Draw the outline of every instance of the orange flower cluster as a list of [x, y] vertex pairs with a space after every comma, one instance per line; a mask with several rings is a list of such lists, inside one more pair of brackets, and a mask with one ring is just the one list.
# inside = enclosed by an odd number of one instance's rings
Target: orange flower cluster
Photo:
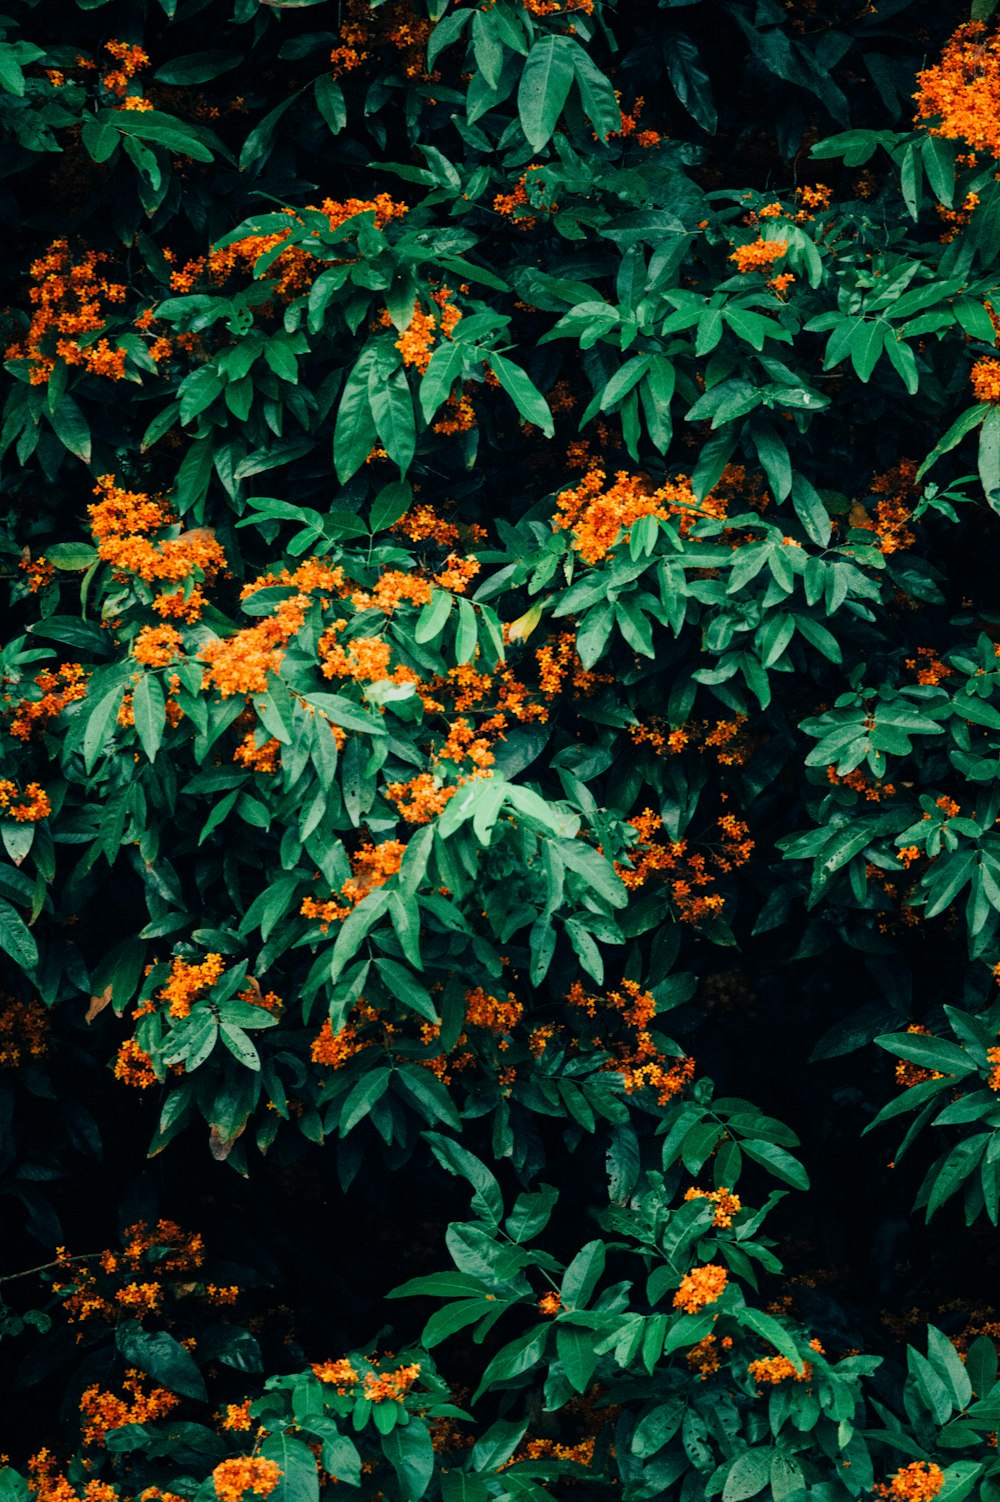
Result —
[[959, 208], [949, 208], [942, 204], [936, 204], [936, 212], [946, 227], [939, 238], [941, 243], [950, 244], [969, 223], [975, 210], [979, 206], [980, 198], [976, 192], [968, 192]]
[[439, 816], [448, 802], [457, 793], [457, 786], [447, 786], [439, 785], [434, 775], [424, 771], [408, 781], [388, 784], [385, 791], [387, 798], [395, 804], [401, 816], [408, 822], [415, 825], [424, 824]]
[[[720, 1369], [720, 1343], [714, 1334], [709, 1334], [689, 1349], [686, 1354], [686, 1359], [689, 1369], [697, 1375], [699, 1381], [705, 1381]], [[733, 1343], [729, 1340], [729, 1346]]]
[[932, 1502], [944, 1486], [944, 1473], [936, 1463], [925, 1461], [913, 1461], [899, 1469], [887, 1482], [875, 1484], [872, 1491], [889, 1502]]
[[25, 698], [18, 702], [9, 728], [12, 736], [26, 742], [34, 730], [44, 731], [48, 726], [68, 705], [85, 697], [87, 670], [78, 664], [68, 663], [53, 671], [44, 670], [32, 680], [42, 695], [36, 700]]
[[544, 167], [540, 164], [532, 164], [518, 179], [511, 192], [498, 194], [494, 197], [493, 208], [496, 213], [511, 219], [516, 227], [523, 230], [531, 229], [538, 223], [538, 213], [552, 214], [558, 212], [558, 202], [546, 201], [545, 190]]
[[709, 1263], [694, 1269], [683, 1277], [673, 1299], [673, 1307], [680, 1309], [687, 1313], [695, 1313], [707, 1305], [717, 1301], [727, 1286], [728, 1278], [726, 1271], [721, 1265]]
[[34, 386], [48, 383], [58, 360], [115, 381], [125, 378], [126, 349], [111, 345], [106, 337], [95, 340], [86, 337], [106, 330], [111, 307], [125, 300], [125, 285], [108, 281], [99, 274], [100, 265], [109, 258], [103, 253], [88, 249], [81, 260], [74, 264], [67, 239], [57, 239], [30, 267], [29, 299], [34, 308], [24, 338], [9, 345], [4, 358], [26, 360], [30, 363], [29, 380]]
[[319, 641], [317, 650], [321, 663], [321, 673], [328, 678], [341, 677], [350, 678], [359, 683], [371, 683], [388, 680], [397, 683], [419, 683], [419, 675], [403, 664], [390, 671], [391, 645], [387, 639], [374, 636], [361, 636], [350, 639], [345, 647], [337, 638], [346, 625], [346, 620], [338, 620], [325, 630]]
[[[101, 499], [88, 507], [99, 556], [122, 578], [132, 574], [146, 583], [165, 581], [177, 586], [194, 577], [202, 582], [210, 582], [227, 561], [210, 528], [198, 528], [170, 538], [153, 540], [152, 535], [176, 524], [165, 503], [140, 492], [131, 492], [117, 485], [113, 474], [99, 477], [94, 492]], [[157, 596], [152, 606], [159, 614], [191, 621], [198, 620], [205, 598], [197, 583], [192, 589], [179, 588]]]
[[645, 104], [644, 96], [637, 96], [629, 111], [621, 110], [621, 93], [616, 89], [615, 94], [621, 112], [621, 125], [619, 129], [609, 132], [607, 139], [620, 138], [634, 138], [638, 145], [646, 149], [652, 148], [659, 144], [661, 137], [657, 131], [646, 129], [640, 129], [639, 124], [641, 114]]
[[48, 1049], [49, 1018], [45, 1007], [37, 1000], [24, 1002], [10, 996], [0, 995], [0, 1068], [16, 1068], [31, 1059], [44, 1057]]
[[984, 357], [975, 362], [970, 371], [970, 380], [975, 398], [978, 402], [996, 404], [1000, 403], [1000, 361], [988, 357]]
[[383, 572], [371, 591], [354, 590], [349, 597], [356, 611], [377, 610], [385, 614], [392, 614], [403, 605], [422, 606], [430, 600], [432, 592], [432, 582], [418, 574], [389, 569]]
[[321, 1381], [334, 1386], [340, 1395], [346, 1395], [347, 1391], [359, 1382], [359, 1375], [347, 1357], [311, 1365], [314, 1375]]
[[[356, 1030], [353, 1024], [347, 1023], [334, 1034], [331, 1020], [327, 1018], [311, 1047], [311, 1057], [314, 1062], [333, 1069], [340, 1069], [352, 1057], [367, 1045], [363, 1042], [358, 1042]], [[316, 904], [307, 898], [304, 903], [310, 903], [315, 908], [324, 909], [333, 904]], [[321, 916], [319, 912], [309, 911], [305, 916]], [[324, 933], [328, 925], [328, 920], [323, 925]]]
[[[208, 256], [193, 259], [171, 272], [170, 285], [172, 292], [182, 295], [192, 292], [204, 279], [219, 287], [234, 276], [253, 277], [258, 260], [288, 240], [301, 221], [295, 209], [286, 208], [290, 227], [265, 234], [246, 236], [211, 251]], [[302, 244], [289, 244], [262, 274], [269, 279], [274, 297], [284, 304], [309, 292], [313, 282], [328, 263], [318, 259]], [[408, 205], [393, 200], [389, 194], [381, 193], [369, 200], [352, 198], [342, 201], [326, 199], [319, 205], [307, 205], [308, 212], [324, 214], [332, 231], [352, 218], [363, 213], [374, 213], [376, 227], [382, 229], [389, 221], [408, 213]]]
[[[631, 1036], [625, 1043], [613, 1043], [608, 1050], [610, 1056], [603, 1069], [620, 1073], [626, 1095], [648, 1088], [655, 1090], [659, 1104], [663, 1105], [678, 1095], [694, 1075], [695, 1061], [689, 1057], [669, 1059], [659, 1051], [649, 1030], [656, 1011], [655, 997], [632, 980], [624, 980], [618, 990], [611, 991], [601, 1000], [585, 992], [580, 982], [574, 982], [567, 994], [567, 1001], [593, 1019], [598, 1016], [599, 1009], [620, 1015]], [[594, 1038], [595, 1047], [603, 1047], [602, 1038]]]
[[232, 759], [250, 770], [266, 774], [274, 774], [280, 766], [280, 743], [274, 738], [268, 738], [258, 745], [255, 731], [248, 731], [234, 751]]
[[[585, 669], [577, 651], [575, 635], [572, 631], [565, 631], [558, 634], [542, 647], [536, 650], [535, 656], [539, 672], [539, 689], [546, 698], [554, 698], [561, 693], [567, 680], [576, 694], [586, 695], [592, 693], [600, 684], [612, 681], [611, 675]], [[548, 717], [547, 712], [529, 717], [543, 719]], [[523, 719], [530, 716], [517, 716]]]
[[100, 81], [103, 88], [122, 101], [128, 100], [128, 107], [136, 108], [143, 104], [148, 108], [153, 107], [129, 94], [129, 86], [136, 73], [150, 66], [149, 56], [142, 47], [112, 39], [104, 44], [104, 49], [118, 65], [102, 74]]
[[987, 1050], [987, 1059], [991, 1066], [987, 1079], [987, 1086], [995, 1091], [1000, 1091], [1000, 1047], [992, 1047]]
[[432, 430], [436, 433], [448, 436], [467, 431], [477, 426], [477, 419], [475, 409], [469, 395], [463, 393], [458, 395], [449, 395], [446, 399], [443, 409], [432, 425]]
[[[400, 352], [405, 366], [414, 368], [422, 374], [428, 367], [434, 347], [439, 337], [451, 338], [455, 328], [463, 316], [462, 312], [451, 300], [455, 293], [447, 286], [443, 285], [430, 295], [438, 310], [436, 315], [417, 303], [407, 326], [399, 335], [394, 345]], [[392, 327], [388, 310], [383, 309], [379, 319], [382, 327]]]
[[139, 1370], [129, 1370], [123, 1382], [125, 1397], [92, 1385], [83, 1392], [80, 1402], [83, 1444], [103, 1446], [110, 1431], [118, 1429], [127, 1424], [144, 1424], [164, 1417], [179, 1405], [180, 1399], [163, 1387], [151, 1386], [148, 1378]]
[[908, 524], [920, 490], [916, 483], [917, 461], [904, 458], [887, 471], [874, 477], [870, 486], [872, 492], [879, 497], [873, 518], [859, 502], [852, 506], [849, 518], [851, 527], [874, 532], [877, 546], [886, 556], [911, 546], [917, 537]]
[[198, 657], [207, 664], [203, 679], [203, 689], [214, 688], [223, 698], [266, 692], [269, 674], [278, 672], [290, 642], [303, 625], [310, 602], [308, 595], [296, 595], [279, 603], [271, 614], [254, 625], [235, 632], [232, 636], [207, 643], [199, 652]]
[[0, 815], [20, 823], [37, 822], [48, 817], [51, 812], [51, 805], [47, 794], [39, 783], [33, 781], [27, 784], [23, 794], [19, 794], [15, 783], [7, 779], [0, 779]]
[[918, 74], [918, 90], [913, 96], [917, 104], [915, 123], [919, 126], [936, 119], [927, 129], [930, 135], [963, 141], [976, 150], [1000, 156], [1000, 36], [987, 36], [987, 27], [981, 21], [972, 21], [959, 26], [946, 45], [938, 63]]
[[27, 548], [18, 566], [27, 576], [30, 590], [34, 594], [51, 584], [55, 576], [55, 567], [42, 555], [33, 560], [27, 556]]
[[801, 1370], [788, 1358], [782, 1355], [776, 1355], [751, 1361], [748, 1366], [748, 1372], [757, 1384], [759, 1393], [765, 1385], [776, 1385], [789, 1379], [799, 1382], [809, 1381], [812, 1374], [812, 1364], [808, 1361], [804, 1362]]
[[[160, 1308], [164, 1295], [164, 1281], [167, 1274], [178, 1274], [184, 1279], [178, 1290], [184, 1297], [190, 1293], [190, 1278], [204, 1260], [204, 1245], [200, 1235], [183, 1231], [175, 1222], [162, 1219], [153, 1226], [139, 1221], [125, 1230], [123, 1252], [104, 1251], [99, 1257], [99, 1270], [109, 1282], [101, 1286], [94, 1271], [70, 1258], [64, 1248], [57, 1248], [61, 1276], [54, 1277], [53, 1290], [60, 1297], [70, 1322], [77, 1323], [97, 1318], [110, 1323], [118, 1322], [122, 1308], [154, 1310]], [[137, 1276], [142, 1271], [144, 1282]]]
[[134, 1038], [125, 1040], [119, 1048], [114, 1067], [114, 1077], [121, 1082], [134, 1088], [147, 1089], [159, 1082], [155, 1071], [152, 1058]]
[[170, 1016], [175, 1019], [182, 1019], [190, 1014], [193, 1004], [219, 980], [226, 966], [221, 954], [210, 952], [202, 963], [192, 964], [179, 957], [173, 959], [169, 979], [159, 993], [159, 999], [168, 1004]]
[[691, 1187], [686, 1192], [684, 1198], [688, 1201], [698, 1198], [707, 1198], [715, 1207], [713, 1222], [714, 1227], [727, 1228], [731, 1226], [734, 1216], [742, 1210], [742, 1204], [739, 1196], [725, 1186], [713, 1191], [706, 1191], [696, 1187]]
[[613, 485], [606, 486], [606, 471], [596, 466], [591, 468], [577, 487], [562, 492], [557, 499], [558, 514], [553, 523], [553, 530], [570, 530], [573, 534], [573, 544], [587, 563], [594, 564], [606, 556], [617, 543], [628, 541], [631, 527], [642, 517], [654, 516], [660, 519], [680, 518], [680, 532], [685, 535], [701, 516], [725, 516], [725, 503], [716, 496], [708, 496], [699, 506], [685, 476], [681, 475], [652, 491], [644, 475], [631, 476], [624, 470], [617, 471]]
[[222, 1429], [231, 1432], [248, 1432], [252, 1426], [250, 1411], [252, 1399], [248, 1398], [241, 1403], [237, 1404], [226, 1404], [219, 1417]]
[[466, 1008], [465, 1025], [482, 1028], [498, 1036], [510, 1033], [523, 1016], [523, 1004], [508, 998], [502, 1001], [485, 992], [483, 988], [478, 987], [466, 992], [465, 997]]
[[560, 1295], [555, 1291], [545, 1292], [539, 1299], [537, 1306], [542, 1314], [548, 1317], [555, 1317], [563, 1307]]
[[935, 649], [928, 647], [917, 647], [916, 656], [905, 660], [905, 667], [916, 674], [917, 682], [923, 685], [932, 686], [939, 684], [955, 671], [936, 656]]
[[300, 915], [319, 920], [322, 931], [326, 933], [330, 923], [342, 919], [375, 888], [382, 886], [399, 871], [406, 846], [401, 841], [389, 840], [376, 845], [366, 843], [351, 857], [352, 875], [341, 885], [340, 894], [345, 900], [345, 905], [334, 900], [318, 901], [310, 897], [304, 898], [300, 910]]
[[402, 1403], [406, 1394], [412, 1387], [419, 1377], [421, 1368], [418, 1363], [402, 1365], [394, 1370], [378, 1374], [368, 1373], [364, 1377], [363, 1391], [364, 1397], [374, 1403], [389, 1401]]
[[141, 628], [132, 646], [132, 655], [139, 664], [152, 668], [160, 668], [168, 666], [175, 656], [180, 653], [182, 646], [182, 638], [180, 632], [168, 623], [158, 626], [148, 626]]
[[758, 271], [769, 272], [776, 261], [786, 254], [788, 247], [788, 242], [784, 240], [767, 240], [760, 238], [748, 244], [736, 247], [728, 257], [736, 266], [738, 273], [747, 274]]
[[[72, 1484], [68, 1477], [57, 1469], [55, 1457], [46, 1447], [29, 1458], [27, 1465], [29, 1491], [33, 1502], [118, 1502], [118, 1492], [113, 1484], [93, 1478], [85, 1482], [82, 1486]], [[165, 1502], [182, 1502], [168, 1493], [163, 1493]]]
[[214, 1490], [220, 1502], [240, 1502], [249, 1493], [264, 1498], [275, 1490], [283, 1474], [282, 1469], [274, 1461], [257, 1456], [243, 1456], [226, 1460], [218, 1464], [212, 1472]]
[[377, 49], [390, 47], [399, 53], [405, 77], [426, 82], [438, 76], [426, 71], [426, 52], [431, 26], [427, 18], [417, 16], [409, 0], [393, 0], [373, 12], [369, 9], [365, 0], [348, 0], [345, 19], [341, 23], [338, 44], [329, 55], [335, 77], [358, 69]]
[[420, 502], [413, 506], [393, 524], [392, 531], [399, 531], [410, 540], [416, 542], [432, 541], [443, 547], [452, 548], [459, 540], [459, 528], [441, 517], [430, 503]]
[[710, 885], [715, 879], [709, 863], [719, 872], [728, 873], [747, 863], [754, 848], [747, 825], [730, 814], [721, 815], [717, 822], [723, 837], [719, 848], [707, 856], [700, 853], [689, 853], [686, 839], [665, 842], [658, 838], [663, 820], [649, 808], [626, 822], [639, 836], [628, 852], [628, 864], [616, 860], [615, 871], [631, 891], [643, 886], [657, 871], [674, 873], [668, 885], [680, 920], [694, 924], [721, 913], [725, 901], [720, 894], [698, 895], [694, 889]]
[[879, 802], [883, 799], [895, 796], [896, 788], [894, 784], [871, 780], [858, 768], [839, 777], [834, 765], [829, 765], [826, 770], [827, 781], [832, 785], [848, 787], [861, 794], [870, 802]]

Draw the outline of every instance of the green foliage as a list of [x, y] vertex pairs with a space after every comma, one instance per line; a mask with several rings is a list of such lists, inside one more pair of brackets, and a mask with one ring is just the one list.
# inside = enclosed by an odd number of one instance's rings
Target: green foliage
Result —
[[[0, 1276], [0, 1336], [16, 1355], [10, 1393], [43, 1392], [0, 1488], [14, 1502], [316, 1500], [336, 1485], [401, 1502], [569, 1498], [611, 1488], [627, 1502], [881, 1497], [997, 1501], [997, 1319], [975, 1271], [923, 1275], [910, 1206], [952, 1238], [957, 1205], [989, 1235], [1000, 1217], [1000, 647], [994, 591], [1000, 487], [996, 146], [990, 134], [997, 41], [918, 0], [867, 7], [728, 4], [265, 0], [59, 1], [7, 8], [0, 43], [7, 262], [0, 538], [9, 595], [0, 705], [0, 1187], [12, 1226]], [[943, 47], [968, 49], [962, 123], [922, 114]], [[889, 1174], [867, 1132], [913, 1115]], [[375, 1248], [342, 1244], [369, 1212]]]

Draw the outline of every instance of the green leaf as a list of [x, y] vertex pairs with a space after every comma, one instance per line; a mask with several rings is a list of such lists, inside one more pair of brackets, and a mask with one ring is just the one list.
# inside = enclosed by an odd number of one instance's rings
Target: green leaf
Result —
[[154, 761], [161, 744], [166, 722], [166, 708], [164, 694], [158, 678], [153, 673], [146, 673], [134, 690], [132, 704], [135, 726], [140, 742], [149, 761]]
[[749, 1306], [735, 1307], [733, 1313], [739, 1324], [752, 1331], [770, 1344], [775, 1350], [793, 1363], [798, 1371], [803, 1371], [803, 1359], [794, 1340], [779, 1322], [770, 1315]]
[[205, 1402], [208, 1397], [203, 1378], [191, 1355], [176, 1339], [165, 1331], [146, 1331], [137, 1322], [130, 1320], [119, 1326], [116, 1333], [116, 1345], [128, 1364], [139, 1368], [168, 1390], [182, 1396]]
[[403, 1502], [419, 1502], [428, 1488], [434, 1471], [435, 1457], [430, 1434], [425, 1421], [419, 1417], [412, 1417], [404, 1428], [398, 1425], [381, 1440], [383, 1451], [396, 1473]]
[[37, 966], [39, 957], [35, 939], [13, 906], [6, 899], [0, 898], [0, 948], [5, 952], [24, 970], [32, 970]]
[[809, 1188], [809, 1176], [799, 1161], [782, 1148], [772, 1143], [756, 1139], [747, 1139], [740, 1142], [740, 1147], [745, 1154], [768, 1169], [776, 1178], [794, 1188], [805, 1190]]
[[49, 420], [54, 431], [64, 447], [79, 458], [85, 463], [89, 464], [91, 456], [91, 435], [89, 425], [76, 400], [68, 394], [64, 394], [55, 407], [49, 413]]
[[578, 47], [570, 38], [559, 36], [546, 36], [534, 42], [522, 72], [518, 92], [518, 108], [521, 127], [534, 152], [540, 151], [552, 136], [576, 75], [575, 58]]
[[981, 427], [978, 454], [978, 471], [987, 500], [995, 511], [1000, 507], [1000, 407], [991, 407]]
[[577, 84], [584, 113], [590, 121], [599, 139], [604, 140], [613, 132], [620, 131], [622, 122], [621, 112], [612, 83], [594, 63], [584, 48], [577, 44], [573, 44], [572, 60]]
[[774, 1452], [769, 1448], [746, 1449], [734, 1458], [728, 1470], [722, 1492], [722, 1502], [742, 1502], [758, 1494], [769, 1482], [772, 1456]]
[[305, 1443], [285, 1433], [278, 1433], [270, 1436], [260, 1448], [261, 1456], [276, 1463], [281, 1471], [277, 1486], [269, 1495], [276, 1502], [319, 1502], [319, 1485], [316, 1459]]
[[546, 438], [554, 437], [554, 424], [551, 412], [545, 399], [522, 369], [497, 353], [490, 351], [486, 357], [500, 384], [511, 398], [525, 420], [540, 428]]
[[107, 692], [98, 700], [89, 713], [83, 740], [83, 750], [85, 770], [91, 772], [103, 751], [116, 723], [117, 714], [125, 693], [124, 685], [119, 685]]
[[412, 399], [408, 382], [398, 356], [389, 363], [383, 354], [371, 367], [369, 373], [368, 396], [370, 411], [378, 436], [390, 457], [404, 476], [412, 461], [415, 448], [415, 426]]
[[876, 1044], [897, 1056], [926, 1068], [957, 1077], [963, 1077], [975, 1071], [977, 1066], [965, 1050], [950, 1041], [917, 1033], [902, 1032], [879, 1035], [875, 1039]]
[[369, 385], [371, 374], [376, 367], [377, 347], [373, 344], [366, 347], [351, 371], [344, 388], [338, 409], [334, 437], [334, 463], [340, 483], [346, 483], [364, 463], [375, 444], [377, 435], [370, 402]]

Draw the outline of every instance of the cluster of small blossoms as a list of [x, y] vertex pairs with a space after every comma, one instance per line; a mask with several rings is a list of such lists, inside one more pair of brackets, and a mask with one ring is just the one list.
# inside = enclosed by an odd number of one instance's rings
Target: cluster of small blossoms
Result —
[[399, 871], [406, 848], [402, 842], [391, 840], [375, 845], [366, 842], [351, 858], [352, 873], [341, 886], [339, 895], [344, 901], [333, 899], [318, 900], [311, 897], [304, 898], [299, 910], [301, 915], [319, 922], [322, 933], [326, 933], [331, 923], [342, 919], [375, 888], [382, 886]]
[[104, 44], [104, 49], [114, 61], [115, 66], [110, 68], [101, 75], [100, 81], [102, 88], [111, 94], [127, 108], [152, 108], [151, 104], [141, 99], [130, 90], [136, 74], [150, 66], [150, 58], [144, 49], [136, 45], [112, 39]]
[[427, 82], [437, 77], [437, 73], [428, 73], [426, 66], [427, 46], [432, 26], [427, 18], [418, 16], [409, 0], [391, 0], [373, 12], [369, 9], [365, 0], [348, 0], [341, 20], [337, 46], [331, 51], [330, 60], [335, 78], [356, 70], [368, 60], [389, 48], [398, 54], [403, 73], [407, 78]]
[[201, 963], [190, 963], [179, 957], [172, 961], [170, 977], [159, 993], [159, 999], [168, 1005], [170, 1016], [175, 1019], [183, 1019], [189, 1015], [193, 1005], [219, 980], [225, 968], [224, 960], [219, 953], [209, 953]]
[[174, 627], [166, 623], [158, 626], [148, 626], [141, 628], [132, 645], [132, 655], [137, 662], [146, 667], [155, 668], [167, 667], [182, 650], [182, 638], [180, 632]]
[[729, 260], [735, 264], [738, 274], [748, 274], [754, 272], [770, 272], [775, 262], [787, 254], [788, 242], [784, 240], [760, 238], [748, 244], [736, 247], [729, 255]]
[[728, 1282], [727, 1272], [721, 1265], [708, 1263], [694, 1269], [683, 1277], [673, 1299], [673, 1306], [687, 1313], [695, 1313], [702, 1308], [717, 1301], [724, 1291]]
[[109, 1432], [123, 1427], [127, 1424], [144, 1424], [164, 1417], [179, 1405], [180, 1399], [165, 1388], [153, 1385], [143, 1372], [130, 1370], [123, 1381], [124, 1395], [115, 1394], [95, 1384], [85, 1389], [80, 1400], [83, 1444], [87, 1445], [104, 1446]]
[[731, 1226], [734, 1218], [742, 1209], [742, 1204], [738, 1195], [728, 1188], [722, 1187], [713, 1191], [706, 1191], [697, 1187], [691, 1187], [686, 1192], [684, 1198], [688, 1201], [698, 1198], [707, 1198], [715, 1207], [713, 1222], [714, 1227], [727, 1228]]
[[241, 1502], [249, 1495], [265, 1498], [275, 1490], [284, 1473], [275, 1461], [258, 1456], [242, 1456], [226, 1460], [218, 1464], [212, 1472], [213, 1487], [219, 1502]]
[[[118, 1502], [118, 1491], [114, 1485], [92, 1477], [81, 1484], [71, 1482], [68, 1476], [58, 1469], [55, 1456], [46, 1447], [31, 1456], [27, 1463], [28, 1486], [31, 1502]], [[181, 1502], [167, 1493], [163, 1493], [165, 1502]], [[5, 1455], [2, 1462], [8, 1463]]]
[[17, 1068], [29, 1060], [43, 1057], [48, 1049], [49, 1017], [45, 1007], [37, 1000], [25, 1002], [10, 996], [0, 994], [0, 1068]]
[[29, 326], [23, 337], [7, 347], [5, 359], [29, 361], [29, 378], [32, 385], [47, 384], [59, 361], [116, 381], [125, 378], [126, 349], [110, 344], [106, 336], [95, 340], [88, 337], [106, 330], [112, 307], [124, 301], [126, 289], [123, 283], [109, 281], [100, 274], [100, 266], [109, 259], [104, 253], [89, 250], [75, 263], [67, 239], [57, 239], [30, 267], [31, 285], [28, 293], [32, 308]]
[[812, 1371], [812, 1363], [805, 1360], [800, 1368], [782, 1354], [751, 1361], [748, 1366], [748, 1372], [756, 1383], [759, 1392], [767, 1385], [776, 1385], [789, 1379], [799, 1382], [805, 1382], [811, 1379]]
[[596, 564], [620, 542], [628, 541], [631, 527], [643, 517], [653, 516], [663, 520], [678, 518], [681, 532], [685, 535], [702, 516], [721, 517], [725, 515], [725, 503], [717, 496], [711, 494], [700, 503], [696, 501], [687, 478], [681, 475], [653, 490], [645, 477], [618, 471], [612, 484], [608, 486], [606, 472], [596, 465], [590, 469], [578, 486], [562, 492], [558, 497], [553, 529], [573, 532], [573, 544], [587, 563]]
[[1000, 404], [1000, 361], [985, 356], [974, 363], [970, 372], [970, 380], [976, 400], [981, 403]]
[[939, 62], [917, 74], [918, 91], [913, 96], [917, 104], [915, 125], [927, 125], [929, 135], [963, 141], [976, 150], [995, 156], [1000, 155], [1000, 38], [996, 33], [988, 36], [986, 26], [980, 21], [972, 21], [959, 26], [946, 45]]
[[889, 1502], [932, 1502], [944, 1485], [944, 1473], [936, 1463], [925, 1461], [914, 1461], [902, 1467], [886, 1482], [876, 1484], [872, 1489], [874, 1493]]
[[0, 779], [0, 815], [19, 823], [37, 822], [48, 817], [51, 812], [51, 804], [47, 794], [38, 782], [29, 782], [20, 794], [15, 783], [8, 779]]
[[[649, 1029], [656, 1012], [655, 997], [632, 980], [624, 980], [618, 988], [599, 998], [586, 992], [579, 982], [574, 982], [565, 998], [571, 1006], [599, 1023], [601, 1030], [591, 1041], [593, 1048], [604, 1050], [609, 1056], [602, 1068], [621, 1074], [623, 1091], [630, 1095], [646, 1089], [655, 1090], [658, 1103], [663, 1105], [678, 1095], [694, 1076], [695, 1062], [691, 1057], [669, 1058], [660, 1051]], [[624, 1041], [606, 1040], [604, 1034], [606, 1021], [617, 1015], [624, 1024], [628, 1035]]]
[[[208, 256], [194, 259], [173, 270], [170, 279], [171, 292], [180, 295], [189, 294], [205, 281], [217, 286], [223, 285], [235, 276], [253, 278], [257, 261], [289, 240], [302, 221], [294, 209], [287, 208], [289, 227], [265, 234], [246, 236], [212, 250]], [[329, 263], [319, 259], [304, 245], [292, 242], [276, 258], [262, 275], [268, 280], [274, 299], [283, 304], [308, 293], [316, 278]], [[306, 205], [309, 213], [325, 215], [330, 231], [338, 229], [349, 220], [364, 214], [373, 214], [375, 226], [379, 229], [408, 212], [408, 205], [393, 200], [389, 194], [379, 193], [372, 199], [325, 200], [319, 205]], [[309, 238], [318, 238], [319, 231], [312, 230]]]
[[226, 563], [225, 555], [210, 529], [199, 528], [171, 537], [152, 537], [173, 527], [175, 521], [165, 503], [142, 492], [131, 492], [117, 485], [113, 474], [99, 477], [94, 492], [100, 499], [88, 508], [99, 555], [123, 580], [132, 576], [148, 584], [166, 582], [175, 588], [157, 594], [152, 603], [157, 614], [193, 622], [199, 618], [206, 600], [200, 584], [212, 581]]
[[[395, 342], [405, 366], [414, 368], [422, 374], [427, 370], [434, 349], [440, 337], [450, 339], [463, 316], [462, 310], [453, 303], [454, 291], [449, 287], [444, 285], [431, 293], [431, 302], [437, 306], [434, 312], [418, 303], [414, 307], [410, 320]], [[380, 326], [387, 328], [393, 326], [388, 311], [383, 309], [379, 319]]]
[[161, 1219], [153, 1225], [140, 1221], [125, 1229], [122, 1251], [105, 1251], [94, 1259], [73, 1259], [64, 1248], [57, 1248], [58, 1267], [52, 1285], [71, 1324], [95, 1320], [106, 1323], [117, 1323], [125, 1310], [133, 1317], [141, 1318], [143, 1313], [160, 1313], [169, 1294], [187, 1298], [191, 1291], [193, 1278], [204, 1259], [204, 1245], [200, 1234], [186, 1232], [173, 1221]]

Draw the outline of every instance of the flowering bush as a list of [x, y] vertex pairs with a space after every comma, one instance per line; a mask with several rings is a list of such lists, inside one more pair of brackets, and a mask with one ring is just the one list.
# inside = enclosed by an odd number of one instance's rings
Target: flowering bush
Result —
[[823, 0], [638, 5], [605, 0], [160, 0], [154, 5], [61, 0], [8, 9], [0, 42], [7, 259], [0, 535], [8, 602], [0, 661], [0, 1183], [5, 1209], [0, 1298], [6, 1414], [0, 1502], [318, 1502], [338, 1488], [391, 1502], [654, 1498], [998, 1502], [1000, 1320], [992, 1278], [1000, 1196], [1000, 621], [994, 597], [1000, 523], [1000, 38], [987, 2], [969, 19], [917, 0], [847, 9]]

